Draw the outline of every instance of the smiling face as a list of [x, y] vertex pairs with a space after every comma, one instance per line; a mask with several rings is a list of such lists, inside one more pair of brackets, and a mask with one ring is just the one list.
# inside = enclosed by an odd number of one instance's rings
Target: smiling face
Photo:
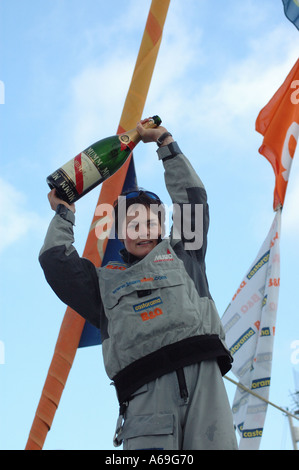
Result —
[[143, 258], [156, 246], [161, 235], [161, 226], [159, 221], [158, 214], [153, 212], [150, 208], [145, 206], [142, 204], [133, 204], [128, 208], [125, 223], [124, 222], [122, 232], [124, 235], [123, 242], [128, 252], [139, 258]]

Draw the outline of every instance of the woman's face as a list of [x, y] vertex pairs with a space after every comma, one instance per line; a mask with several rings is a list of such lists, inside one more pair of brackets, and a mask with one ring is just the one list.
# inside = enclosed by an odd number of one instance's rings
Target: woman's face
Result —
[[139, 258], [143, 258], [157, 245], [159, 237], [161, 234], [161, 227], [157, 213], [156, 215], [150, 208], [145, 206], [142, 204], [134, 204], [128, 207], [125, 223], [125, 230], [123, 242], [128, 252]]

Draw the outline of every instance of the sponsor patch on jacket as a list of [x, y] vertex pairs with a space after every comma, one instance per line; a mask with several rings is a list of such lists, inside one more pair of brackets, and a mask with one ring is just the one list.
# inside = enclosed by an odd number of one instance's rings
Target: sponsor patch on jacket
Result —
[[129, 281], [128, 281], [114, 289], [112, 292], [114, 294], [120, 290], [130, 286], [132, 285], [144, 283], [149, 282], [158, 281], [162, 280], [167, 279], [167, 276], [166, 275], [162, 275], [160, 276], [158, 275], [154, 277], [143, 277], [145, 278]]
[[118, 264], [114, 263], [116, 264], [109, 264], [104, 267], [107, 269], [120, 270], [124, 270], [128, 268], [124, 265], [122, 264]]
[[135, 312], [139, 312], [156, 306], [163, 303], [161, 297], [158, 297], [133, 305], [133, 308]]
[[167, 254], [160, 255], [156, 255], [154, 259], [155, 264], [156, 263], [158, 262], [173, 261], [173, 256], [169, 249], [167, 249]]

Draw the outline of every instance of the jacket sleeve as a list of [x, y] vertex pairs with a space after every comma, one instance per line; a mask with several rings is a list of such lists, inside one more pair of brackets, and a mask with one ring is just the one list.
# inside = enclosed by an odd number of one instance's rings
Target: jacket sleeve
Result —
[[182, 241], [185, 250], [199, 259], [203, 260], [205, 256], [207, 245], [207, 235], [209, 224], [209, 210], [206, 191], [202, 182], [189, 161], [182, 153], [176, 142], [166, 146], [160, 147], [157, 152], [160, 159], [162, 159], [165, 171], [165, 183], [173, 203], [173, 225], [171, 233], [171, 242], [173, 246]]
[[45, 240], [39, 255], [39, 261], [44, 272], [47, 281], [60, 300], [69, 306], [96, 327], [100, 328], [101, 313], [103, 309], [97, 275], [95, 267], [91, 261], [80, 257], [73, 245], [74, 239], [73, 232], [74, 214], [63, 205], [58, 205], [58, 211], [50, 223]]

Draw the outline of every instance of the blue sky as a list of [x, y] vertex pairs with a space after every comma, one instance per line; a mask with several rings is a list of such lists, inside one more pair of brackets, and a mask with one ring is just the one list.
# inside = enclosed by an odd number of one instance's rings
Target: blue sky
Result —
[[[0, 366], [0, 449], [21, 449], [25, 447], [51, 359], [65, 309], [45, 281], [37, 259], [49, 223], [53, 215], [47, 200], [46, 176], [90, 144], [116, 132], [139, 48], [151, 0], [84, 0], [26, 0], [0, 0], [1, 35], [0, 48], [0, 78], [5, 88], [5, 103], [0, 105], [1, 159], [0, 190], [0, 246], [1, 280], [0, 342], [4, 353]], [[285, 18], [281, 0], [228, 0], [224, 3], [219, 0], [171, 0], [162, 43], [143, 116], [159, 114], [202, 179], [208, 192], [211, 219], [207, 258], [207, 269], [211, 293], [222, 315], [267, 235], [274, 216], [272, 207], [274, 184], [273, 170], [267, 160], [257, 152], [263, 138], [255, 131], [255, 118], [283, 81], [299, 55], [298, 30]], [[112, 441], [118, 409], [114, 390], [104, 371], [100, 346], [78, 351], [51, 430], [47, 437], [44, 449], [113, 449]], [[299, 367], [292, 346], [299, 338], [298, 264], [299, 208], [299, 159], [297, 150], [291, 172], [282, 218], [281, 243], [281, 283], [277, 318], [270, 400], [282, 407], [291, 407], [294, 388], [293, 370]], [[140, 144], [135, 151], [135, 164], [139, 185], [159, 193], [166, 204], [170, 202], [165, 188], [161, 163], [157, 161], [155, 144]], [[292, 449], [287, 418], [280, 412], [269, 406], [261, 449]], [[77, 251], [82, 254], [100, 190], [96, 189], [77, 203], [75, 238]], [[236, 388], [226, 383], [231, 402]]]

